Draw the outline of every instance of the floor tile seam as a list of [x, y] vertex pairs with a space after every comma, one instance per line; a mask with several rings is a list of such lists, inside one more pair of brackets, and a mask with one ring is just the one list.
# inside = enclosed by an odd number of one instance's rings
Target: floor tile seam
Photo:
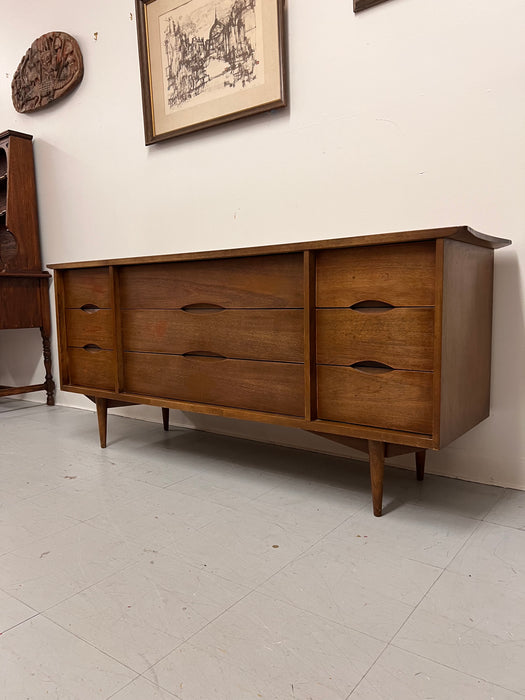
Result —
[[351, 700], [351, 697], [363, 681], [373, 669], [386, 652], [390, 646], [390, 643], [386, 642], [382, 650], [374, 661], [367, 670], [366, 670], [345, 699], [346, 700]]
[[[311, 550], [317, 546], [325, 539], [346, 522], [355, 515], [358, 511], [356, 512], [346, 518], [340, 523], [314, 541], [298, 554], [292, 558], [275, 572], [255, 586], [252, 592], [258, 591], [258, 589], [280, 573], [289, 566], [307, 556]], [[363, 506], [364, 509], [367, 506]]]
[[[47, 538], [52, 538], [83, 523], [81, 521], [71, 518], [71, 524], [63, 528], [53, 531], [35, 539], [32, 539], [16, 546], [12, 549], [0, 553], [0, 563], [2, 558], [2, 557], [10, 555], [16, 554], [16, 552], [23, 548], [35, 545]], [[68, 515], [63, 517], [69, 517]]]
[[97, 651], [121, 666], [138, 675], [132, 681], [142, 674], [135, 669], [127, 663], [115, 657], [114, 656], [87, 639], [69, 629], [62, 624], [50, 618], [43, 612], [39, 615], [52, 624], [58, 627], [68, 634], [69, 634]]
[[[1, 592], [12, 598], [18, 602], [24, 605], [32, 610], [37, 614], [41, 614], [42, 611], [39, 610], [33, 606], [22, 600], [18, 597], [12, 592], [2, 587], [0, 587], [0, 592]], [[1, 556], [0, 559], [1, 561]]]
[[512, 530], [519, 532], [525, 532], [525, 526], [522, 527], [518, 527], [511, 525], [499, 523], [484, 519], [482, 522], [492, 526], [504, 528]]
[[111, 700], [117, 696], [121, 692], [130, 686], [138, 680], [143, 679], [147, 681], [161, 690], [168, 693], [175, 700], [182, 700], [179, 696], [173, 693], [173, 691], [169, 690], [162, 686], [158, 683], [153, 681], [142, 673], [137, 676], [124, 686], [113, 693], [109, 696], [103, 700]]
[[94, 587], [99, 585], [109, 578], [113, 576], [121, 573], [127, 569], [135, 566], [140, 563], [141, 558], [140, 556], [135, 560], [127, 563], [123, 566], [116, 569], [77, 591], [55, 603], [38, 612], [47, 617], [46, 613], [68, 601], [76, 596], [84, 593]]
[[437, 665], [468, 677], [474, 680], [489, 684], [501, 689], [515, 694], [520, 697], [525, 697], [525, 694], [512, 688], [502, 685], [488, 678], [484, 678], [481, 676], [477, 676], [468, 672], [462, 668], [455, 667], [432, 658], [421, 653], [410, 650], [396, 644], [392, 641], [387, 645], [399, 651], [413, 655]]
[[501, 493], [496, 501], [491, 507], [487, 513], [485, 514], [484, 519], [489, 515], [492, 509], [496, 507], [505, 496], [506, 495], [508, 491], [514, 490], [507, 487], [495, 487], [499, 489], [500, 489]]
[[215, 617], [208, 621], [201, 627], [193, 632], [185, 639], [178, 644], [155, 663], [150, 666], [140, 674], [146, 678], [146, 680], [152, 680], [145, 675], [152, 669], [164, 661], [169, 656], [184, 645], [191, 641], [194, 637], [202, 632], [218, 620], [233, 608], [255, 592], [254, 590], [249, 590], [242, 596], [215, 616]]
[[448, 567], [456, 558], [482, 525], [482, 521], [479, 521], [478, 525], [468, 537], [450, 561], [443, 567], [441, 567], [441, 572], [424, 593], [416, 605], [414, 605], [412, 611], [396, 631], [389, 641], [390, 644], [393, 644], [395, 639], [414, 614], [420, 607], [424, 601], [441, 579], [446, 572], [448, 572]]
[[[360, 635], [362, 635], [382, 644], [387, 645], [390, 643], [389, 639], [383, 639], [380, 637], [364, 631], [339, 620], [335, 620], [326, 616], [303, 607], [287, 600], [286, 601], [259, 590], [255, 590], [251, 592], [256, 593], [272, 601], [287, 605], [299, 611], [318, 618], [324, 621], [347, 629]], [[405, 603], [400, 603], [409, 608], [412, 607]], [[407, 620], [411, 612], [407, 616]]]
[[0, 637], [2, 637], [11, 631], [37, 617], [42, 615], [42, 613], [35, 611], [34, 613], [23, 620], [19, 621], [19, 622], [14, 624], [9, 627], [4, 629], [0, 629]]

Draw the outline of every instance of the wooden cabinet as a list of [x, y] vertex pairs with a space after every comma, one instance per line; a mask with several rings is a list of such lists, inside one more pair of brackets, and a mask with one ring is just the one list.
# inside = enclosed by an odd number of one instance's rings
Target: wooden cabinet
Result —
[[106, 445], [106, 412], [110, 406], [137, 403], [162, 406], [166, 428], [169, 408], [297, 427], [369, 453], [374, 513], [381, 515], [384, 459], [390, 455], [415, 452], [418, 478], [423, 478], [425, 450], [441, 448], [489, 415], [493, 250], [511, 242], [478, 234], [465, 226], [248, 249], [55, 265], [62, 389], [90, 395], [97, 403], [101, 444]]
[[0, 133], [0, 330], [30, 328], [40, 328], [43, 345], [45, 379], [42, 384], [16, 387], [0, 387], [0, 397], [42, 390], [46, 391], [48, 405], [54, 404], [54, 384], [51, 371], [49, 293], [48, 289], [50, 274], [41, 270], [35, 176], [31, 135], [11, 131]]

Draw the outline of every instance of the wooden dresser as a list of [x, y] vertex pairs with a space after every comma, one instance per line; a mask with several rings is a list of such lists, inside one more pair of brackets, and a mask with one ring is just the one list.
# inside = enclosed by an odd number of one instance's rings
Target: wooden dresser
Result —
[[369, 453], [374, 513], [381, 516], [385, 456], [416, 452], [417, 477], [423, 479], [425, 450], [442, 448], [489, 415], [493, 250], [511, 244], [508, 240], [485, 236], [463, 226], [284, 245], [199, 253], [50, 265], [55, 271], [61, 388], [93, 397], [97, 406], [101, 445], [105, 447], [107, 409], [117, 405], [145, 404], [163, 407], [164, 427], [168, 428], [168, 408], [296, 427]]

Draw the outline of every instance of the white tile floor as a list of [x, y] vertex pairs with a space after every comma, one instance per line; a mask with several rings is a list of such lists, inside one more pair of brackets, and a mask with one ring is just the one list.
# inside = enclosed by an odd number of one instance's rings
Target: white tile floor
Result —
[[160, 425], [110, 416], [108, 449], [99, 449], [95, 416], [89, 412], [58, 407], [50, 408], [9, 399], [0, 401], [0, 699], [5, 700], [93, 700], [97, 698], [120, 700], [305, 700], [508, 700], [525, 696], [525, 493], [428, 476], [421, 485], [410, 472], [387, 468], [384, 518], [372, 517], [366, 464], [175, 428], [165, 434]]

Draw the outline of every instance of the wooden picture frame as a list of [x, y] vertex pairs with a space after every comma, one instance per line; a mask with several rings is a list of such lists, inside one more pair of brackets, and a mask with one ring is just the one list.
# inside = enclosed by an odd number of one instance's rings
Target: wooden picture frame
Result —
[[354, 13], [364, 10], [381, 3], [387, 0], [353, 0], [353, 9]]
[[265, 111], [286, 106], [284, 58], [284, 0], [135, 0], [145, 139], [147, 145]]

